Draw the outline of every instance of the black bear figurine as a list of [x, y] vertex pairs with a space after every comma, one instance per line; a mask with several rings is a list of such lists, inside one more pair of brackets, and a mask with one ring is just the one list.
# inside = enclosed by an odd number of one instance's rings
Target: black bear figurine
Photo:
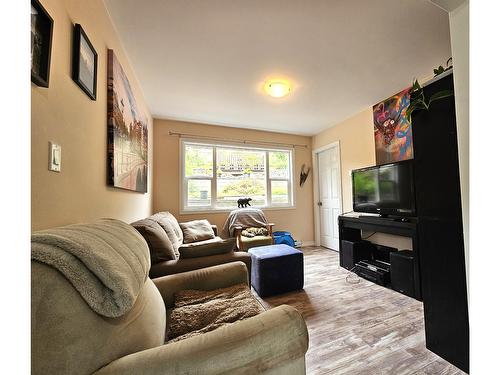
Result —
[[253, 199], [251, 198], [241, 198], [237, 200], [238, 206], [238, 208], [245, 208], [249, 206], [251, 206], [249, 202]]

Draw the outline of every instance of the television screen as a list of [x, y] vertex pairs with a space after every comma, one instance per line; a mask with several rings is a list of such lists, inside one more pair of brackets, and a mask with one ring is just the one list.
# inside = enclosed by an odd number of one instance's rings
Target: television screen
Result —
[[389, 215], [408, 216], [415, 215], [415, 208], [413, 182], [413, 175], [412, 160], [367, 168], [360, 169], [352, 171], [353, 195], [353, 210], [357, 212], [378, 213], [384, 215]]

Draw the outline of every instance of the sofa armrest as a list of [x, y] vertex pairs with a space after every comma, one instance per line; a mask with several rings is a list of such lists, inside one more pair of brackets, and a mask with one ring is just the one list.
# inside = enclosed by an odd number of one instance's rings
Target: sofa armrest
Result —
[[167, 308], [174, 307], [174, 293], [183, 290], [191, 289], [200, 290], [212, 290], [226, 287], [242, 283], [248, 284], [248, 274], [246, 266], [243, 262], [238, 261], [229, 263], [171, 275], [156, 278], [152, 280], [160, 292]]
[[239, 226], [235, 226], [233, 230], [233, 235], [236, 239], [236, 245], [238, 249], [241, 249], [241, 239], [243, 227]]
[[217, 225], [211, 224], [211, 226], [215, 236], [218, 236], [218, 230]]
[[283, 305], [248, 319], [224, 326], [210, 332], [161, 346], [128, 355], [112, 362], [99, 370], [95, 374], [102, 375], [119, 374], [123, 375], [140, 374], [148, 375], [159, 374], [233, 374], [246, 373], [250, 374], [265, 372], [270, 369], [282, 366], [290, 370], [289, 364], [293, 362], [298, 363], [292, 372], [305, 374], [305, 368], [303, 359], [308, 348], [308, 335], [307, 328], [303, 319], [299, 312], [291, 306]]
[[276, 225], [273, 223], [269, 223], [266, 226], [267, 231], [268, 229], [268, 235], [272, 237], [273, 243], [274, 243], [273, 227]]

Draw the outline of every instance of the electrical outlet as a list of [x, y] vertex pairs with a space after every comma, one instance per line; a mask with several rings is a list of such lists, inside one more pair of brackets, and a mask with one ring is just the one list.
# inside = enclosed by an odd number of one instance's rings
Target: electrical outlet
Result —
[[49, 143], [49, 170], [51, 171], [60, 172], [61, 170], [61, 146], [57, 144], [50, 142]]

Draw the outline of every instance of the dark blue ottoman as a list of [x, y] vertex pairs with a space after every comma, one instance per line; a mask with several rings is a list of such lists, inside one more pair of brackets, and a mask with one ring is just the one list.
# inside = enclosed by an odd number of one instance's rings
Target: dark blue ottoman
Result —
[[285, 244], [279, 244], [277, 245], [262, 246], [249, 249], [248, 253], [251, 254], [252, 261], [251, 280], [252, 285], [259, 296], [264, 297], [301, 289], [304, 283], [304, 275], [303, 271], [304, 267], [303, 256], [302, 252]]

